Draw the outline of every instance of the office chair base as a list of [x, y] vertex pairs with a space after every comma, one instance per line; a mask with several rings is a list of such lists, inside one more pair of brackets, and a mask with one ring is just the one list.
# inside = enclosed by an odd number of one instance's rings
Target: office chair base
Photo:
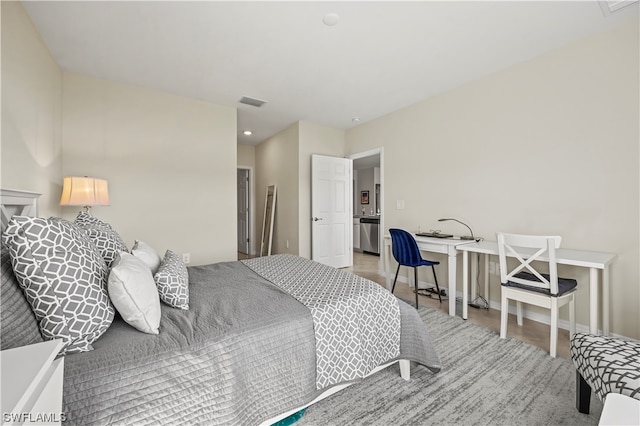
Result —
[[[437, 297], [438, 296], [438, 292], [436, 288], [434, 287], [430, 287], [428, 288], [419, 288], [418, 291], [420, 295], [429, 296], [433, 295]], [[445, 289], [440, 289], [440, 296], [446, 297], [447, 296], [446, 291]]]
[[[444, 300], [448, 300], [445, 289], [441, 289], [439, 295], [436, 288], [418, 288], [417, 294], [421, 296], [427, 297], [433, 300], [440, 301]], [[414, 290], [413, 289], [414, 294], [417, 292]]]

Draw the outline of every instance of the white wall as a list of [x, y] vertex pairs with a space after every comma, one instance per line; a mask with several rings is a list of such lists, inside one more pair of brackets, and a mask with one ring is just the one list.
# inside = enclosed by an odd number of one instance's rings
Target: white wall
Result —
[[[256, 172], [256, 239], [258, 252], [260, 250], [266, 194], [266, 190], [269, 185], [277, 185], [276, 200], [274, 230], [272, 246], [272, 254], [285, 253], [298, 254], [299, 248], [298, 207], [299, 203], [298, 184], [298, 155], [299, 125], [297, 123], [258, 145], [255, 150]], [[285, 247], [288, 240], [289, 248]]]
[[287, 253], [296, 254], [307, 258], [311, 258], [311, 154], [317, 154], [343, 157], [345, 144], [344, 131], [327, 127], [304, 121], [300, 121], [257, 146], [255, 150], [256, 171], [257, 223], [257, 241], [261, 242], [261, 237], [266, 187], [273, 184], [277, 185], [277, 195], [274, 231], [273, 253]]
[[[63, 150], [63, 170], [65, 175], [89, 175], [108, 179], [112, 206], [94, 208], [94, 214], [112, 224], [130, 246], [136, 238], [146, 241], [162, 254], [167, 248], [180, 253], [191, 252], [192, 265], [237, 259], [236, 222], [236, 169], [237, 165], [236, 110], [185, 97], [70, 73], [64, 73]], [[73, 218], [77, 208], [64, 207], [65, 217]]]
[[237, 159], [238, 167], [244, 167], [255, 168], [255, 146], [251, 145], [247, 145], [237, 144]]
[[2, 127], [0, 187], [8, 189], [28, 190], [42, 194], [38, 201], [39, 216], [59, 216], [61, 212], [59, 202], [62, 180], [62, 143], [61, 136], [62, 94], [62, 73], [19, 2], [0, 2], [1, 15], [2, 57], [1, 69], [2, 75]]
[[[376, 214], [375, 207], [375, 196], [374, 169], [372, 166], [371, 168], [359, 169], [357, 175], [358, 187], [357, 194], [354, 194], [356, 201], [357, 208], [355, 214], [362, 214], [363, 208], [366, 215], [370, 215], [372, 213], [371, 209], [374, 209], [373, 213]], [[361, 191], [369, 191], [369, 204], [361, 204]]]
[[[496, 231], [563, 235], [562, 247], [618, 253], [618, 258], [612, 268], [611, 327], [614, 333], [640, 339], [639, 198], [639, 49], [638, 24], [637, 20], [613, 31], [591, 37], [349, 130], [346, 135], [347, 153], [354, 153], [380, 146], [385, 147], [385, 227], [401, 227], [411, 230], [435, 228], [458, 234], [466, 230], [456, 223], [437, 223], [439, 217], [455, 217], [470, 224], [476, 234], [494, 241]], [[561, 274], [577, 277], [581, 285], [577, 298], [578, 323], [588, 324], [588, 273], [583, 269], [566, 267], [560, 270]], [[498, 276], [493, 275], [492, 299], [499, 300]], [[396, 210], [396, 200], [405, 200], [406, 210]], [[439, 274], [445, 282], [447, 268], [441, 268]]]

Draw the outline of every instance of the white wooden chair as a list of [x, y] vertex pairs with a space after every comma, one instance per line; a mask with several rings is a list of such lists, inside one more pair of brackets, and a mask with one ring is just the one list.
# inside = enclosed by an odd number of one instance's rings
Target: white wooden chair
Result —
[[[550, 355], [556, 358], [559, 308], [569, 303], [570, 323], [570, 335], [575, 334], [575, 307], [574, 296], [577, 285], [576, 279], [558, 278], [555, 250], [560, 246], [561, 236], [540, 236], [497, 233], [501, 282], [501, 321], [500, 338], [506, 338], [508, 316], [509, 300], [515, 300], [517, 304], [517, 324], [522, 327], [522, 303], [527, 303], [551, 310]], [[537, 260], [549, 264], [549, 274], [541, 273], [535, 269], [532, 263]], [[507, 257], [514, 257], [518, 263], [512, 269], [508, 269]]]

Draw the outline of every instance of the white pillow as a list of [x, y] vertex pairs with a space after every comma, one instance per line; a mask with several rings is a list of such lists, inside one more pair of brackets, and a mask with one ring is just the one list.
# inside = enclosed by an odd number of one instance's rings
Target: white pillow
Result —
[[152, 274], [156, 274], [157, 270], [161, 263], [162, 259], [158, 253], [149, 245], [142, 241], [136, 240], [133, 247], [132, 246], [131, 254], [143, 261], [150, 269]]
[[108, 292], [114, 306], [126, 322], [142, 332], [153, 334], [158, 334], [161, 314], [159, 295], [152, 275], [147, 265], [141, 260], [132, 255], [122, 251], [116, 256], [108, 277]]

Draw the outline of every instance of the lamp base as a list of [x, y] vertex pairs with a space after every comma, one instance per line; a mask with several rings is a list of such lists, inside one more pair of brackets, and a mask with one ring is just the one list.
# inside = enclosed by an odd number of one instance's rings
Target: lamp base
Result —
[[463, 240], [474, 240], [475, 238], [471, 236], [460, 236], [460, 239]]

